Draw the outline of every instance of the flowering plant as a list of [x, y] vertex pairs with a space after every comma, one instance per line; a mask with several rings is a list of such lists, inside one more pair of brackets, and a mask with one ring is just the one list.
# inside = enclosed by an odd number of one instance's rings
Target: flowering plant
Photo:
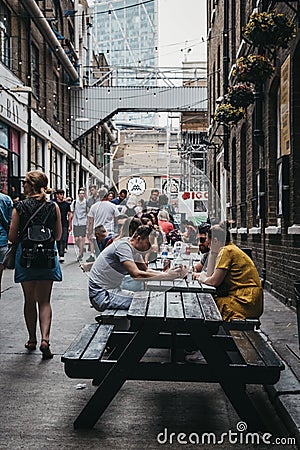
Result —
[[254, 102], [254, 94], [253, 90], [249, 85], [245, 84], [238, 84], [228, 88], [228, 92], [226, 96], [225, 97], [225, 101], [236, 107], [240, 107], [247, 108], [250, 104]]
[[270, 60], [266, 57], [262, 55], [257, 55], [251, 54], [246, 57], [242, 57], [238, 59], [232, 73], [236, 76], [238, 81], [254, 83], [263, 82], [270, 78], [274, 72], [274, 68]]
[[250, 40], [255, 46], [272, 47], [276, 46], [286, 48], [288, 43], [296, 34], [296, 29], [294, 23], [283, 14], [282, 13], [278, 13], [274, 10], [270, 12], [253, 13], [250, 17], [249, 21], [243, 29], [244, 36]]
[[225, 123], [231, 126], [235, 124], [244, 117], [245, 111], [245, 109], [240, 107], [239, 109], [235, 107], [229, 103], [224, 103], [220, 105], [219, 104], [215, 112], [214, 116], [214, 120]]

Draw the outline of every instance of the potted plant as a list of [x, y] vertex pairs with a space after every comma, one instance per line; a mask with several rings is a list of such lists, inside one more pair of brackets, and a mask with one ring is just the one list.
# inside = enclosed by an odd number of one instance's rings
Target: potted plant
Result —
[[251, 54], [246, 57], [242, 57], [238, 59], [232, 73], [237, 77], [237, 82], [243, 82], [256, 83], [263, 82], [270, 78], [274, 72], [274, 68], [270, 60], [266, 57], [262, 55], [257, 55]]
[[251, 104], [254, 102], [254, 94], [253, 90], [249, 85], [240, 83], [240, 84], [235, 85], [228, 88], [228, 92], [225, 97], [226, 102], [227, 102], [236, 107], [241, 107], [246, 108]]
[[249, 21], [243, 29], [244, 36], [256, 46], [269, 47], [274, 47], [276, 46], [286, 48], [288, 43], [296, 34], [296, 29], [293, 21], [287, 18], [285, 14], [279, 13], [275, 10], [268, 13], [267, 12], [253, 13], [250, 17]]
[[245, 109], [240, 107], [238, 108], [234, 106], [229, 103], [223, 103], [219, 105], [218, 106], [214, 115], [214, 119], [218, 122], [224, 123], [230, 126], [234, 125], [240, 120], [244, 117], [245, 111]]

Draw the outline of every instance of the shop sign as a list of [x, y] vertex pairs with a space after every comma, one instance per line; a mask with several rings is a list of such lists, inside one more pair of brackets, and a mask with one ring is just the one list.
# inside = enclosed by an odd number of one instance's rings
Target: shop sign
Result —
[[129, 179], [127, 185], [127, 189], [130, 194], [141, 195], [145, 192], [146, 188], [146, 183], [144, 179], [140, 177], [133, 177]]

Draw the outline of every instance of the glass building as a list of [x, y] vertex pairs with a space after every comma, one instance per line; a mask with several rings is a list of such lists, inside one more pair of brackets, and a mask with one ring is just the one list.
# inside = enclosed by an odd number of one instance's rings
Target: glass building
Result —
[[[93, 32], [99, 51], [104, 54], [109, 66], [114, 72], [113, 84], [121, 86], [154, 85], [156, 82], [153, 69], [157, 68], [158, 58], [158, 31], [157, 6], [158, 0], [147, 2], [143, 0], [114, 0], [110, 1], [95, 0], [93, 8]], [[137, 113], [123, 113], [121, 119], [118, 114], [118, 120], [123, 120], [148, 124], [154, 124], [154, 115]]]

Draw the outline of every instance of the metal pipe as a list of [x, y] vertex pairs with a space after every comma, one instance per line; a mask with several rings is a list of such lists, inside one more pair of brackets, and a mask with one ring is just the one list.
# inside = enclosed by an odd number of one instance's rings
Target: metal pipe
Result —
[[46, 18], [44, 16], [37, 4], [34, 0], [21, 0], [25, 9], [26, 9], [31, 16], [32, 19], [43, 36], [48, 43], [57, 58], [70, 77], [73, 83], [77, 82], [79, 79], [78, 73], [70, 61], [60, 43], [56, 37]]
[[[227, 94], [228, 87], [229, 65], [229, 4], [228, 0], [224, 0], [224, 18], [223, 41], [223, 95]], [[224, 157], [224, 166], [225, 170], [229, 171], [230, 167], [229, 162], [229, 128], [225, 123], [223, 126], [224, 141], [223, 139]]]
[[101, 125], [104, 130], [108, 136], [109, 139], [111, 143], [115, 143], [117, 139], [115, 135], [112, 132], [110, 128], [106, 122]]

